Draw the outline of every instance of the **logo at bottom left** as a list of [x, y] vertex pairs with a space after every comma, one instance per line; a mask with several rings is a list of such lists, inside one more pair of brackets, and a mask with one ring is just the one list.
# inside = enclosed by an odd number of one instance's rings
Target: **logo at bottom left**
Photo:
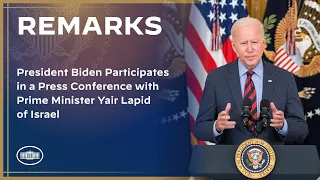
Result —
[[21, 164], [26, 165], [36, 165], [40, 163], [43, 159], [44, 155], [41, 149], [35, 146], [24, 146], [17, 151], [16, 156], [17, 159]]

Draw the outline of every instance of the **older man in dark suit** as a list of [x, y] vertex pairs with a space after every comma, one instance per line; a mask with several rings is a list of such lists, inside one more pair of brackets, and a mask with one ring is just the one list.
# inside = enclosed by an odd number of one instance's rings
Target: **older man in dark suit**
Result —
[[263, 52], [266, 47], [263, 25], [257, 19], [246, 17], [235, 22], [231, 30], [233, 48], [239, 57], [236, 61], [220, 67], [210, 72], [207, 77], [195, 126], [195, 136], [200, 140], [213, 142], [219, 144], [239, 144], [246, 140], [254, 137], [252, 129], [246, 128], [241, 117], [243, 98], [250, 98], [252, 102], [251, 114], [254, 119], [259, 119], [260, 107], [260, 100], [265, 99], [270, 100], [270, 114], [271, 118], [268, 127], [257, 136], [271, 144], [283, 144], [285, 139], [301, 144], [308, 133], [308, 127], [304, 117], [303, 108], [298, 93], [295, 80], [292, 74], [267, 62], [262, 59]]

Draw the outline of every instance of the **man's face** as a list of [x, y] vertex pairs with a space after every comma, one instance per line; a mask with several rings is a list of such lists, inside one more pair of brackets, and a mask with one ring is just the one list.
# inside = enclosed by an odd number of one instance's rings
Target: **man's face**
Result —
[[266, 48], [266, 44], [264, 39], [262, 35], [258, 24], [252, 24], [250, 25], [241, 27], [237, 27], [235, 30], [234, 37], [232, 37], [233, 41], [233, 48], [243, 64], [249, 69], [253, 69], [259, 62], [263, 54], [264, 49]]

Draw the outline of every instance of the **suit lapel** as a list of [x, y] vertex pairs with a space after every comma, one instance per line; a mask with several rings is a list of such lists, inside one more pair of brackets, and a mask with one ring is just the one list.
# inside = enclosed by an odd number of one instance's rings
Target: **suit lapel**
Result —
[[229, 69], [229, 73], [227, 79], [230, 89], [232, 93], [233, 98], [237, 108], [240, 113], [242, 112], [241, 103], [242, 105], [242, 99], [241, 89], [239, 73], [238, 66], [238, 60], [237, 60], [230, 64]]
[[273, 65], [272, 65], [267, 62], [263, 61], [264, 65], [263, 86], [262, 99], [266, 99], [272, 102], [273, 98], [274, 87], [276, 82], [276, 78], [274, 76]]

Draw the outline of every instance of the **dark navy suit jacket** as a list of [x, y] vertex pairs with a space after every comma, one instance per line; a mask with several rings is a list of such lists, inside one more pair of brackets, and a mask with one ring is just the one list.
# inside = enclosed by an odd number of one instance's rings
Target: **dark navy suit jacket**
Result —
[[[218, 144], [239, 144], [246, 140], [254, 137], [253, 133], [244, 126], [241, 116], [243, 99], [241, 93], [240, 80], [238, 66], [238, 60], [233, 62], [220, 67], [208, 73], [208, 74], [200, 103], [199, 111], [194, 128], [194, 133], [197, 139], [212, 142]], [[258, 135], [258, 138], [262, 139], [271, 144], [283, 144], [286, 139], [297, 144], [302, 144], [308, 133], [308, 126], [304, 118], [303, 108], [298, 93], [294, 76], [290, 73], [270, 63], [263, 61], [264, 70], [263, 77], [263, 86], [262, 99], [266, 99], [274, 103], [278, 110], [283, 111], [288, 125], [288, 131], [286, 136], [284, 137], [277, 132], [275, 128], [269, 126], [270, 122], [268, 120], [268, 127]], [[225, 129], [221, 135], [216, 137], [214, 136], [213, 125], [221, 111], [225, 110], [227, 103], [231, 103], [231, 108], [229, 113], [230, 117], [230, 121], [236, 121], [236, 125], [234, 129]], [[270, 115], [272, 119], [272, 114], [270, 109]]]

